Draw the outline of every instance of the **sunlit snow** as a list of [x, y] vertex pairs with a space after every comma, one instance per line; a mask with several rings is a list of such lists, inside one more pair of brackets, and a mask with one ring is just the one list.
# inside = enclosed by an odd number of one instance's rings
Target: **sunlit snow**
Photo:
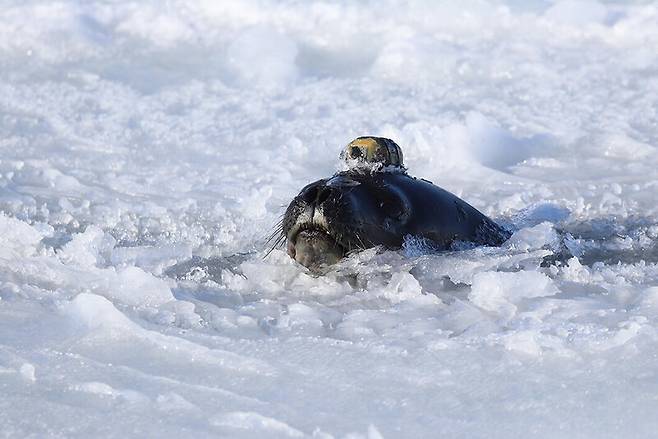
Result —
[[[0, 6], [0, 437], [90, 437], [537, 438], [653, 438], [658, 430], [658, 4], [649, 2], [535, 1], [259, 1], [4, 0]], [[340, 148], [359, 135], [389, 136], [402, 146], [409, 172], [442, 186], [516, 232], [502, 247], [435, 253], [410, 244], [400, 251], [367, 250], [349, 257], [324, 276], [314, 276], [277, 248], [266, 258], [266, 238], [292, 197], [306, 184], [337, 171]]]

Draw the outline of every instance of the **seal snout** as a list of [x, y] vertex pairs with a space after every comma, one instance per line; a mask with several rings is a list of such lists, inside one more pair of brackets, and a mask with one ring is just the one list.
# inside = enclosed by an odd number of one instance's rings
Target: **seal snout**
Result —
[[321, 266], [334, 264], [344, 256], [345, 251], [325, 226], [326, 222], [324, 218], [319, 223], [304, 223], [295, 225], [288, 235], [287, 253], [294, 259], [301, 264], [313, 270], [317, 270]]
[[334, 264], [343, 257], [344, 252], [340, 245], [324, 230], [317, 228], [307, 228], [298, 233], [291, 250], [291, 256], [299, 263], [311, 269], [316, 269], [322, 266]]
[[335, 202], [340, 195], [338, 189], [328, 185], [327, 181], [321, 180], [304, 188], [293, 203], [290, 226], [286, 229], [287, 247], [287, 252], [296, 261], [312, 270], [316, 270], [321, 266], [334, 264], [344, 256], [345, 252], [332, 232], [324, 211], [332, 211], [331, 207], [326, 207]]

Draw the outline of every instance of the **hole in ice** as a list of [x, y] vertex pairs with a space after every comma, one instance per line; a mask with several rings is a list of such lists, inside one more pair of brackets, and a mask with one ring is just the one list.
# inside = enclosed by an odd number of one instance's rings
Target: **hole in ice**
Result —
[[223, 270], [227, 270], [234, 274], [242, 275], [238, 265], [255, 255], [255, 253], [237, 253], [229, 256], [204, 258], [198, 256], [194, 256], [188, 260], [174, 265], [168, 268], [165, 272], [166, 276], [181, 280], [186, 280], [205, 281], [209, 280], [217, 282], [221, 282]]

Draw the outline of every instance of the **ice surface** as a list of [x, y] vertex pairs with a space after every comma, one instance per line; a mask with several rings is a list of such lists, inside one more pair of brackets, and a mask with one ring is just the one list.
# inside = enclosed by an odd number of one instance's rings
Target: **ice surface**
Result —
[[[658, 426], [658, 123], [658, 5], [649, 2], [555, 1], [380, 2], [212, 1], [4, 1], [0, 6], [0, 437], [252, 437], [381, 438], [399, 437], [552, 438], [655, 437]], [[265, 238], [299, 188], [338, 169], [340, 148], [358, 135], [389, 136], [402, 146], [409, 171], [453, 192], [515, 231], [502, 248], [459, 247], [439, 254], [413, 240], [400, 252], [371, 249], [349, 257], [324, 276], [314, 276], [277, 248], [266, 258]]]

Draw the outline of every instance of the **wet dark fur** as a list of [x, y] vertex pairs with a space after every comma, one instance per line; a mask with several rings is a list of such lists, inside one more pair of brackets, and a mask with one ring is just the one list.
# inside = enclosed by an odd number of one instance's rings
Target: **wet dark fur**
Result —
[[281, 236], [294, 241], [295, 237], [290, 235], [300, 215], [313, 216], [313, 212], [317, 209], [324, 213], [325, 224], [307, 222], [301, 229], [316, 229], [330, 236], [346, 253], [356, 249], [364, 249], [380, 245], [393, 249], [401, 248], [406, 236], [412, 236], [429, 240], [439, 249], [447, 249], [457, 241], [471, 242], [480, 245], [498, 246], [510, 237], [510, 233], [463, 200], [425, 180], [414, 178], [403, 172], [373, 172], [353, 170], [338, 173], [331, 178], [319, 180], [304, 187], [287, 208], [280, 227]]

